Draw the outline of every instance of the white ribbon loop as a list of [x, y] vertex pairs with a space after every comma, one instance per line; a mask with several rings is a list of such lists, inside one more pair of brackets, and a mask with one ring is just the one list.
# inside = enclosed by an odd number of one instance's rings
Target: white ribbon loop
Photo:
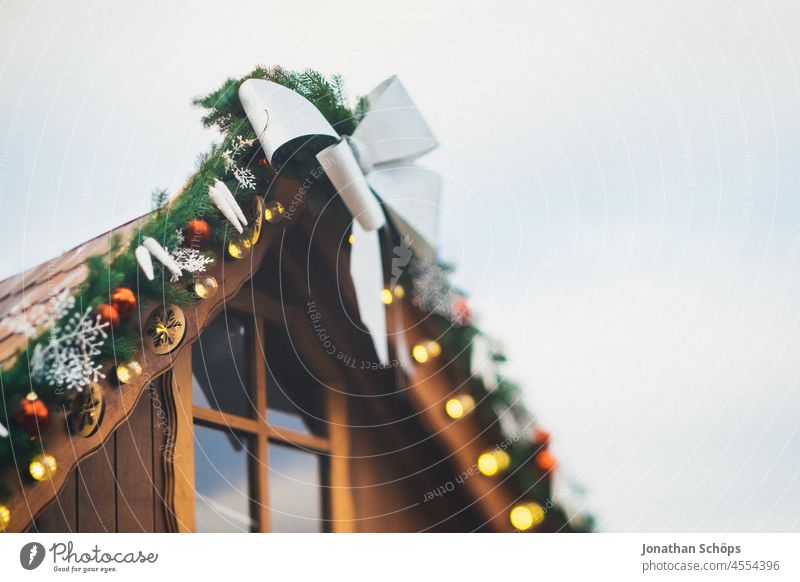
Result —
[[[415, 230], [436, 244], [440, 184], [437, 176], [434, 180], [430, 171], [412, 166], [412, 161], [437, 147], [438, 143], [400, 81], [391, 76], [368, 95], [369, 109], [351, 138], [342, 139], [313, 104], [297, 93], [274, 82], [258, 79], [249, 79], [240, 85], [239, 94], [242, 105], [270, 163], [274, 163], [275, 155], [282, 147], [296, 140], [326, 135], [339, 141], [319, 152], [317, 158], [353, 216], [365, 230], [374, 230], [383, 226], [385, 219], [370, 188], [374, 188], [384, 200], [394, 207]], [[426, 204], [415, 206], [415, 200], [422, 200]]]

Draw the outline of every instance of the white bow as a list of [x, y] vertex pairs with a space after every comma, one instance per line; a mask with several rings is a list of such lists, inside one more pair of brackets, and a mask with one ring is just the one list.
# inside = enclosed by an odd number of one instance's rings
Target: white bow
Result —
[[436, 245], [438, 234], [438, 209], [441, 185], [438, 173], [413, 165], [413, 161], [437, 147], [438, 143], [400, 81], [392, 76], [374, 89], [367, 97], [368, 110], [352, 136], [341, 137], [313, 104], [297, 93], [277, 83], [259, 79], [247, 79], [239, 88], [240, 101], [270, 163], [280, 148], [296, 140], [297, 146], [315, 136], [328, 136], [338, 141], [319, 152], [316, 157], [355, 220], [353, 249], [351, 255], [351, 271], [356, 291], [361, 319], [369, 327], [378, 355], [385, 364], [388, 360], [385, 309], [379, 298], [384, 282], [377, 231], [386, 223], [385, 211], [373, 190], [387, 203], [389, 212], [401, 219], [394, 221], [403, 235], [420, 241], [413, 245], [430, 249], [429, 244]]

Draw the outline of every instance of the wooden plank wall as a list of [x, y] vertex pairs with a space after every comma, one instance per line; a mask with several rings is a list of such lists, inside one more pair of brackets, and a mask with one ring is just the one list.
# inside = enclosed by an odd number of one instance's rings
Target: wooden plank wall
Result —
[[146, 389], [129, 417], [106, 441], [100, 449], [82, 461], [69, 477], [64, 488], [56, 498], [34, 521], [29, 530], [33, 532], [159, 532], [168, 531], [169, 504], [164, 499], [165, 482], [164, 453], [163, 447], [168, 444], [169, 436], [164, 388], [165, 381], [158, 379]]

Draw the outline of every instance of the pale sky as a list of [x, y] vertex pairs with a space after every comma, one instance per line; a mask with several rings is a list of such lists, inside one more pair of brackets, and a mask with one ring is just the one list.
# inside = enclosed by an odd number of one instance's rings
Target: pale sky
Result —
[[442, 253], [459, 266], [455, 281], [469, 291], [482, 327], [503, 341], [510, 360], [505, 372], [524, 386], [527, 403], [552, 433], [563, 473], [586, 487], [585, 498], [573, 500], [595, 513], [602, 531], [800, 531], [800, 386], [800, 194], [800, 82], [798, 78], [800, 7], [796, 2], [562, 2], [338, 2], [184, 2], [166, 9], [159, 2], [98, 1], [3, 4], [0, 36], [0, 278], [21, 271], [148, 210], [153, 188], [178, 189], [216, 133], [203, 129], [191, 99], [260, 64], [342, 73], [354, 98], [394, 73], [400, 76], [443, 145], [420, 162], [443, 174]]

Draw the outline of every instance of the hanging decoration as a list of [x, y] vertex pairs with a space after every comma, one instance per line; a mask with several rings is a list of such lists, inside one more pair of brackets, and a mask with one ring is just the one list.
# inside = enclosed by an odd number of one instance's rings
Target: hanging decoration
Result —
[[118, 313], [121, 318], [126, 318], [135, 310], [137, 303], [135, 293], [130, 289], [126, 287], [118, 287], [111, 293], [111, 305], [115, 307]]
[[38, 396], [35, 392], [30, 392], [22, 400], [19, 404], [16, 420], [17, 424], [22, 427], [32, 440], [38, 440], [42, 434], [46, 432], [50, 422], [50, 413], [47, 406]]
[[92, 436], [98, 429], [102, 421], [104, 410], [104, 400], [103, 389], [99, 384], [93, 383], [85, 390], [76, 396], [71, 404], [71, 409], [68, 416], [68, 424], [72, 434], [84, 437]]
[[205, 277], [195, 280], [193, 284], [192, 289], [194, 296], [199, 299], [208, 299], [214, 297], [218, 290], [219, 285], [217, 279], [213, 276], [210, 275]]
[[49, 333], [48, 341], [44, 344], [38, 344], [34, 350], [31, 365], [32, 376], [38, 381], [43, 382], [52, 387], [81, 391], [86, 385], [106, 377], [102, 372], [102, 364], [94, 359], [101, 354], [101, 348], [108, 336], [106, 330], [109, 326], [109, 322], [103, 322], [99, 314], [92, 318], [90, 307], [83, 312], [73, 312], [53, 327]]
[[140, 245], [135, 250], [135, 258], [146, 278], [151, 281], [154, 279], [154, 271], [150, 253], [146, 247]]
[[29, 465], [29, 472], [35, 481], [48, 481], [57, 470], [57, 463], [54, 456], [47, 454], [40, 454], [33, 458]]
[[257, 244], [261, 236], [262, 228], [264, 217], [265, 207], [264, 198], [260, 196], [256, 196], [253, 200], [253, 204], [252, 213], [253, 217], [252, 222], [252, 232], [251, 241], [253, 245]]
[[241, 136], [236, 136], [233, 141], [230, 147], [223, 152], [223, 157], [225, 169], [234, 176], [240, 187], [253, 190], [256, 186], [256, 181], [254, 173], [249, 168], [241, 166], [241, 160], [245, 152], [250, 149], [255, 141], [254, 139], [246, 139]]
[[189, 248], [202, 248], [208, 245], [211, 240], [211, 228], [209, 224], [206, 220], [200, 218], [196, 218], [187, 222], [182, 232], [183, 240], [179, 242], [188, 242]]
[[181, 308], [173, 304], [155, 309], [146, 322], [144, 329], [145, 333], [150, 339], [148, 345], [149, 350], [156, 355], [165, 355], [178, 347], [185, 334], [185, 317]]
[[116, 375], [119, 382], [123, 384], [128, 384], [134, 381], [142, 375], [143, 370], [138, 361], [133, 360], [126, 363], [120, 363], [116, 368]]
[[241, 209], [230, 191], [223, 181], [217, 180], [213, 185], [209, 186], [208, 191], [209, 197], [217, 208], [225, 217], [232, 226], [236, 229], [239, 234], [243, 234], [247, 221]]
[[181, 269], [175, 260], [156, 240], [151, 237], [144, 237], [142, 241], [142, 246], [147, 249], [152, 256], [171, 272], [173, 276], [172, 280], [175, 281], [181, 277], [182, 273]]
[[250, 237], [236, 237], [228, 242], [228, 254], [235, 259], [243, 259], [249, 256], [252, 247], [252, 243]]
[[111, 327], [112, 329], [118, 327], [120, 320], [120, 315], [117, 308], [113, 304], [104, 303], [99, 306], [97, 310], [99, 321]]

